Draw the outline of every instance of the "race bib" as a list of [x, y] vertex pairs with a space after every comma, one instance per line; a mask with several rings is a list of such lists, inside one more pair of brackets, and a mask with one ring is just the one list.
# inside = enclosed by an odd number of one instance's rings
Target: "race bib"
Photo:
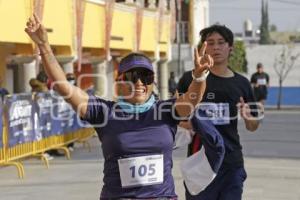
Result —
[[230, 116], [229, 103], [201, 103], [200, 108], [206, 112], [207, 117], [211, 120], [214, 125], [225, 125], [230, 124]]
[[257, 79], [257, 84], [262, 85], [266, 85], [267, 84], [267, 80], [264, 78], [260, 78], [262, 79]]
[[122, 187], [125, 188], [139, 186], [150, 185], [161, 184], [163, 181], [163, 173], [164, 169], [163, 160], [163, 155], [161, 154], [159, 155], [155, 155], [135, 157], [120, 159], [118, 161], [119, 168]]

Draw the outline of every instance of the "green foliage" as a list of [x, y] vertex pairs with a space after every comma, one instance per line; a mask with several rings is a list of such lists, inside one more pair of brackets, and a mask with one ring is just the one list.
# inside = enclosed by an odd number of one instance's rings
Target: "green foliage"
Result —
[[262, 0], [261, 15], [260, 35], [260, 44], [271, 44], [271, 40], [269, 30], [269, 25], [268, 8], [268, 3], [265, 3], [264, 0]]
[[290, 35], [289, 37], [289, 41], [295, 43], [299, 43], [300, 41], [300, 35]]
[[277, 32], [277, 26], [274, 24], [273, 23], [270, 27], [270, 31], [273, 32]]
[[248, 63], [246, 57], [246, 51], [245, 46], [243, 41], [235, 41], [234, 43], [234, 47], [229, 60], [229, 64], [230, 68], [231, 68], [236, 71], [239, 72], [247, 73], [248, 71], [247, 65]]

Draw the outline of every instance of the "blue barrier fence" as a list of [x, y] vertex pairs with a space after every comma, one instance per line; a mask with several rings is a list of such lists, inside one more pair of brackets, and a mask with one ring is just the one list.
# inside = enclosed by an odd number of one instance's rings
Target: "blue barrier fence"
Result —
[[14, 146], [17, 144], [25, 143], [34, 141], [36, 136], [35, 134], [34, 125], [34, 117], [35, 109], [34, 103], [32, 99], [32, 94], [22, 94], [16, 95], [17, 94], [7, 97], [4, 103], [7, 107], [7, 111], [8, 127], [9, 136], [8, 134], [9, 142], [9, 146]]
[[[282, 98], [281, 105], [284, 106], [300, 106], [300, 87], [283, 87], [282, 90]], [[279, 87], [270, 87], [268, 93], [267, 102], [266, 100], [266, 105], [271, 106], [276, 106], [277, 104], [279, 89]]]
[[[0, 166], [15, 166], [18, 170], [18, 176], [23, 179], [25, 174], [23, 164], [19, 160], [30, 156], [41, 158], [44, 162], [48, 169], [49, 167], [48, 159], [44, 154], [45, 151], [52, 149], [58, 149], [62, 150], [67, 158], [70, 159], [70, 152], [66, 146], [73, 142], [78, 142], [89, 145], [87, 140], [94, 135], [94, 130], [87, 122], [83, 123], [72, 109], [70, 105], [63, 100], [63, 98], [50, 91], [49, 93], [44, 93], [30, 94], [32, 93], [16, 94], [6, 96], [4, 102], [0, 104]], [[3, 116], [4, 121], [1, 120]]]
[[[47, 93], [38, 93], [34, 95], [29, 93], [21, 94], [16, 94], [6, 97], [1, 107], [0, 112], [5, 105], [7, 111], [6, 114], [8, 130], [8, 146], [12, 147], [17, 145], [41, 140], [50, 136], [57, 135], [61, 135], [79, 130], [84, 123], [81, 122], [78, 117], [69, 104], [65, 102], [63, 98], [51, 92]], [[0, 138], [1, 147], [3, 140], [3, 134], [1, 130]], [[2, 119], [0, 125], [2, 131]]]

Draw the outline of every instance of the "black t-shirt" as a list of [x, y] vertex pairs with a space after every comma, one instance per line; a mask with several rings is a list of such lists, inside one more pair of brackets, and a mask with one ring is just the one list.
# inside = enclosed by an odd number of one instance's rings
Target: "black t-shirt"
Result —
[[177, 89], [179, 94], [183, 94], [183, 93], [187, 92], [188, 88], [192, 81], [192, 71], [188, 71], [184, 73], [180, 79], [177, 85]]
[[257, 72], [255, 73], [251, 76], [251, 83], [256, 85], [257, 83], [258, 85], [258, 87], [254, 87], [254, 90], [256, 92], [255, 90], [259, 90], [259, 92], [262, 92], [265, 96], [267, 93], [267, 86], [269, 83], [269, 76], [268, 74], [264, 72], [260, 73]]
[[[254, 102], [254, 99], [251, 86], [249, 81], [243, 76], [235, 72], [234, 71], [234, 76], [227, 78], [217, 76], [211, 73], [208, 75], [206, 83], [206, 90], [204, 94], [202, 102], [200, 104], [201, 108], [203, 108], [214, 124], [223, 137], [226, 151], [222, 167], [238, 166], [242, 166], [243, 162], [242, 147], [240, 143], [240, 138], [238, 134], [237, 126], [238, 116], [238, 110], [237, 105], [240, 101], [240, 97], [244, 98], [245, 102]], [[179, 81], [178, 88], [179, 93], [183, 93], [185, 88], [187, 89], [192, 80], [191, 72], [186, 72]], [[189, 149], [189, 156], [195, 151], [195, 144], [198, 144], [197, 137], [194, 137], [193, 141]], [[251, 106], [252, 109], [256, 107]], [[251, 114], [256, 115], [255, 112]]]

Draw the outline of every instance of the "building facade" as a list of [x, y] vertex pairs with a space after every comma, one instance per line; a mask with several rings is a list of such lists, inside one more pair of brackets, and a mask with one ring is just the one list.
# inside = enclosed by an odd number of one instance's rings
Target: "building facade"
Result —
[[175, 31], [172, 25], [174, 6], [171, 6], [172, 2], [163, 0], [155, 1], [128, 0], [120, 2], [112, 0], [0, 0], [0, 24], [3, 28], [0, 33], [0, 75], [3, 80], [2, 86], [8, 89], [12, 93], [30, 92], [29, 80], [35, 77], [41, 69], [40, 60], [37, 49], [24, 31], [27, 19], [35, 12], [42, 21], [48, 32], [49, 40], [52, 48], [65, 73], [75, 73], [78, 79], [79, 86], [85, 89], [92, 87], [96, 90], [97, 94], [110, 99], [114, 97], [113, 86], [120, 58], [133, 51], [140, 51], [147, 55], [153, 60], [153, 64], [159, 75], [158, 79], [159, 85], [158, 90], [162, 98], [166, 99], [168, 95], [167, 79], [168, 75], [168, 65], [172, 57], [171, 52], [171, 33]]

